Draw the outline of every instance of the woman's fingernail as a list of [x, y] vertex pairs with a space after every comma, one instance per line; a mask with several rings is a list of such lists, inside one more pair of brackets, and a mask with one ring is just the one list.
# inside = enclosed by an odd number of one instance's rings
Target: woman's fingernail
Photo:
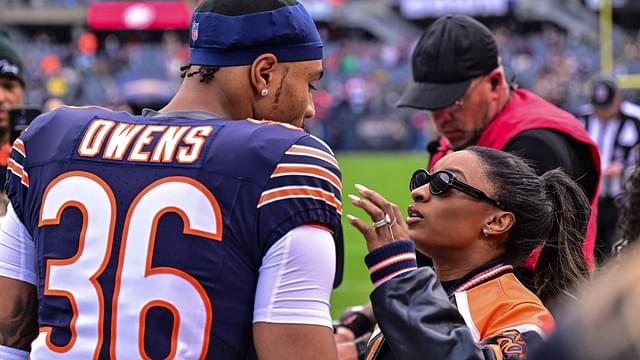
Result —
[[347, 214], [347, 218], [349, 221], [353, 221], [357, 219], [356, 217], [349, 214]]
[[352, 201], [356, 202], [361, 200], [358, 196], [350, 194], [348, 196]]
[[355, 188], [359, 190], [360, 192], [364, 192], [369, 191], [369, 190], [366, 186], [359, 184], [354, 184]]

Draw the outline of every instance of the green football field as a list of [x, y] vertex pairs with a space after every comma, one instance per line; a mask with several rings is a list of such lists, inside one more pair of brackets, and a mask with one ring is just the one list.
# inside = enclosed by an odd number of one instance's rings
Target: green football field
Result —
[[363, 304], [368, 301], [368, 296], [372, 288], [364, 261], [366, 250], [364, 238], [346, 221], [346, 215], [351, 214], [360, 218], [367, 219], [367, 215], [361, 210], [354, 207], [348, 199], [347, 194], [357, 194], [353, 184], [360, 183], [378, 192], [399, 206], [404, 214], [411, 201], [408, 186], [410, 176], [415, 169], [425, 166], [427, 159], [427, 152], [418, 153], [338, 153], [337, 157], [343, 174], [343, 201], [344, 207], [343, 220], [345, 247], [345, 266], [344, 279], [340, 287], [334, 291], [331, 299], [333, 319], [337, 319], [345, 308], [354, 305]]

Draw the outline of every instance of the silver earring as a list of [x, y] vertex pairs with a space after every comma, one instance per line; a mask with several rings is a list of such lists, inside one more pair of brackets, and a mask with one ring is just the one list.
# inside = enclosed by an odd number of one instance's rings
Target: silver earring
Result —
[[267, 96], [269, 92], [267, 88], [263, 88], [265, 89], [262, 89], [260, 94], [262, 97], [266, 97]]
[[483, 233], [485, 236], [489, 234], [490, 232], [491, 234], [491, 229], [485, 229], [487, 228], [483, 229]]

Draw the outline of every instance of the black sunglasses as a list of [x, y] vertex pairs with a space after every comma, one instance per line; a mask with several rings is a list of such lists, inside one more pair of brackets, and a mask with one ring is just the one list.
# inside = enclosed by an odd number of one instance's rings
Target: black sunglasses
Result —
[[444, 194], [452, 187], [479, 200], [485, 201], [500, 208], [502, 207], [498, 201], [491, 198], [482, 191], [465, 183], [458, 180], [452, 172], [445, 170], [439, 171], [431, 174], [424, 169], [418, 169], [412, 175], [409, 188], [412, 191], [429, 183], [429, 189], [431, 194], [437, 196]]

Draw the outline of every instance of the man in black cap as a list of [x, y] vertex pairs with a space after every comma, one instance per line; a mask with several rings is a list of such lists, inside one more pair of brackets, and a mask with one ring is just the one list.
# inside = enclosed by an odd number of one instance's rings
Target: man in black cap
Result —
[[598, 218], [596, 250], [596, 258], [600, 264], [618, 251], [618, 245], [621, 240], [617, 231], [619, 212], [616, 200], [624, 189], [622, 185], [625, 180], [625, 172], [635, 166], [636, 161], [633, 150], [640, 142], [640, 107], [624, 99], [623, 95], [616, 85], [614, 81], [607, 79], [597, 79], [591, 85], [591, 97], [590, 106], [585, 106], [585, 114], [581, 117], [589, 134], [599, 147], [602, 172], [602, 180], [598, 211]]
[[281, 359], [336, 359], [329, 306], [331, 288], [340, 282], [342, 257], [341, 198], [341, 174], [331, 148], [302, 129], [303, 122], [315, 114], [311, 93], [322, 74], [322, 44], [317, 28], [303, 6], [294, 0], [206, 0], [195, 11], [191, 28], [191, 61], [183, 70], [185, 79], [179, 91], [165, 108], [138, 116], [99, 108], [61, 108], [38, 117], [14, 144], [7, 187], [11, 203], [0, 233], [0, 358], [26, 358], [30, 346], [30, 359], [72, 358]]

